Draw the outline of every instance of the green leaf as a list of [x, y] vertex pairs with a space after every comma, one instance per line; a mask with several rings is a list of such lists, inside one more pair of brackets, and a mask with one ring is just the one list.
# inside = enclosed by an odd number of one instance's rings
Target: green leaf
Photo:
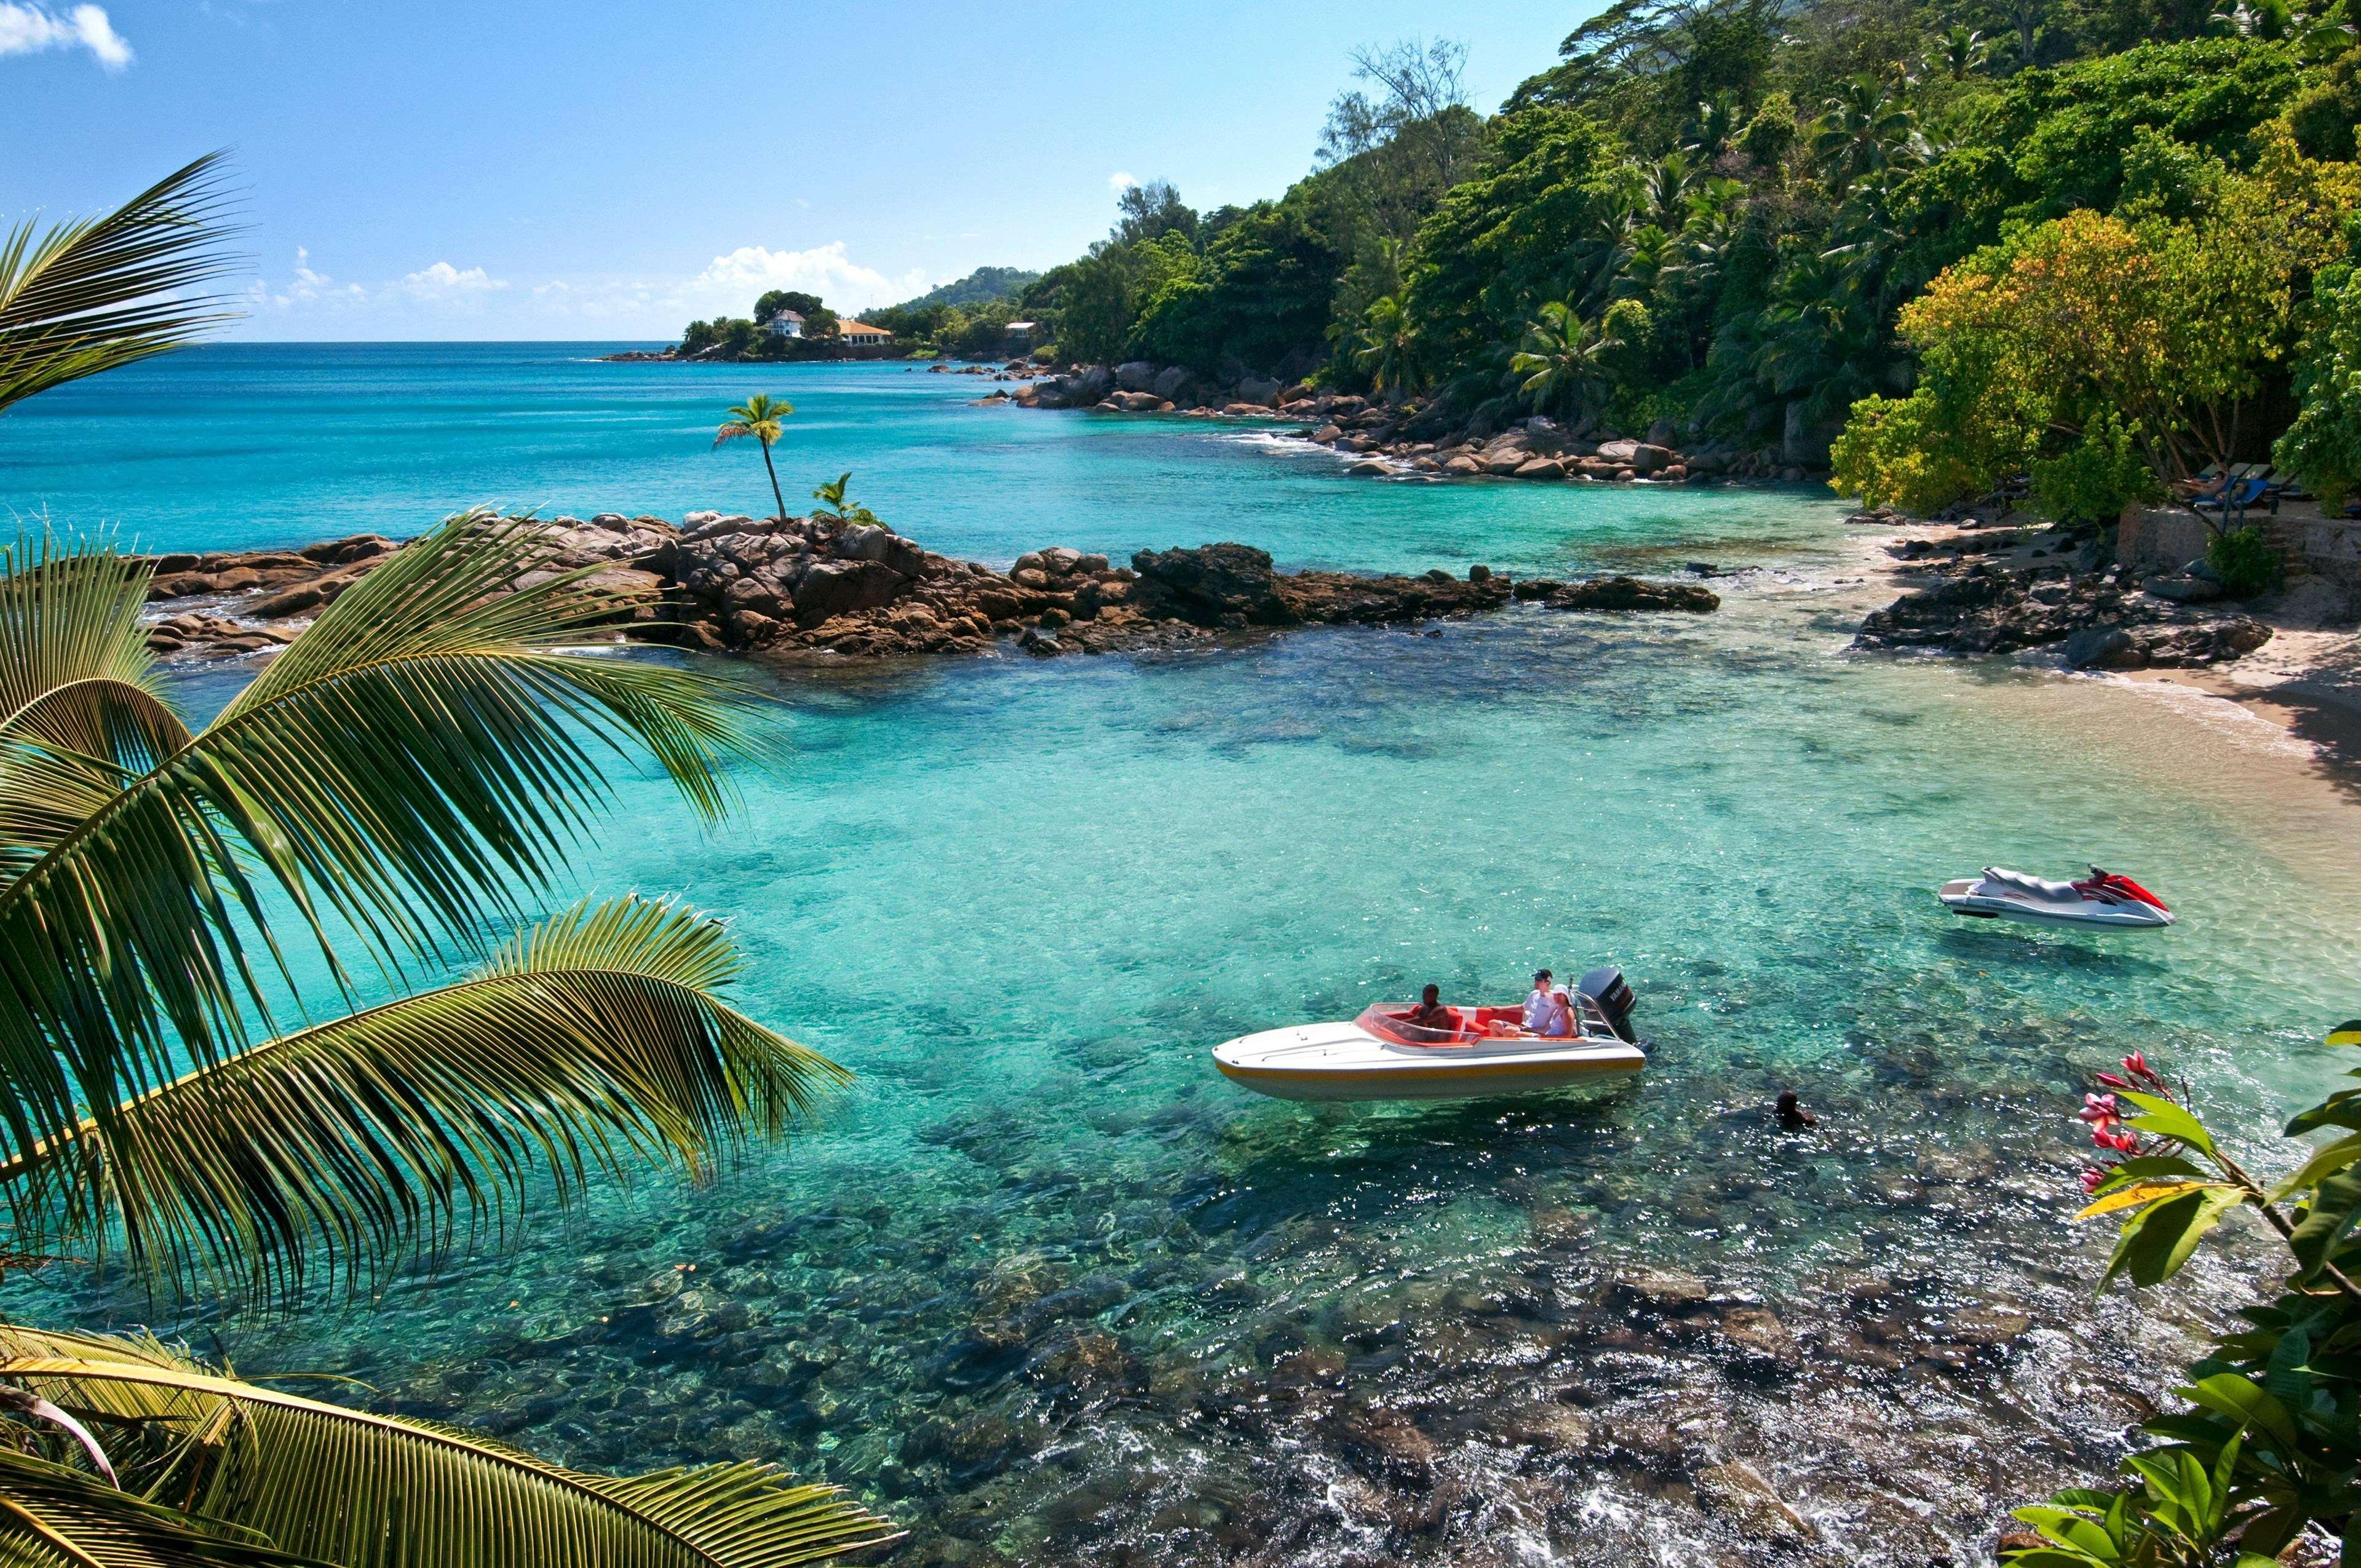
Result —
[[2316, 1277], [2346, 1232], [2361, 1215], [2361, 1173], [2347, 1169], [2321, 1182], [2289, 1239], [2290, 1247], [2302, 1267], [2302, 1277], [2308, 1280]]
[[2212, 1180], [2215, 1174], [2181, 1157], [2167, 1155], [2150, 1155], [2126, 1158], [2106, 1168], [2106, 1179], [2099, 1187], [2101, 1191], [2130, 1180], [2184, 1178]]
[[2191, 1113], [2169, 1100], [2160, 1096], [2128, 1091], [2120, 1092], [2119, 1097], [2143, 1109], [2144, 1114], [2125, 1119], [2127, 1125], [2155, 1135], [2177, 1140], [2210, 1155], [2215, 1150], [2210, 1134]]
[[895, 1540], [894, 1528], [832, 1486], [805, 1484], [766, 1464], [725, 1464], [620, 1478], [574, 1472], [459, 1428], [391, 1418], [308, 1399], [213, 1374], [153, 1344], [0, 1325], [0, 1373], [80, 1415], [165, 1436], [203, 1429], [219, 1432], [218, 1442], [183, 1445], [163, 1483], [202, 1516], [235, 1520], [292, 1552], [329, 1559], [344, 1568], [463, 1567], [493, 1563], [631, 1564], [639, 1568], [792, 1568]]
[[2330, 1176], [2361, 1161], [2361, 1135], [2355, 1135], [2336, 1141], [2316, 1151], [2295, 1171], [2277, 1184], [2270, 1190], [2271, 1201], [2277, 1202], [2313, 1187]]
[[2298, 1449], [2294, 1418], [2286, 1408], [2251, 1380], [2230, 1372], [2219, 1372], [2213, 1376], [2203, 1376], [2187, 1388], [2179, 1388], [2181, 1398], [2227, 1417], [2271, 1440], [2282, 1454], [2291, 1454]]
[[[478, 512], [457, 517], [357, 581], [205, 730], [95, 805], [16, 876], [0, 881], [0, 1068], [16, 1092], [0, 1098], [0, 1160], [20, 1160], [189, 1070], [216, 1064], [276, 1025], [250, 942], [291, 989], [267, 910], [270, 885], [287, 896], [341, 981], [332, 933], [342, 921], [391, 972], [479, 945], [487, 919], [522, 917], [521, 894], [553, 879], [607, 791], [600, 762], [636, 747], [653, 753], [703, 817], [727, 804], [722, 760], [749, 750], [737, 718], [742, 693], [708, 674], [636, 659], [581, 657], [558, 651], [615, 609], [578, 575], [553, 570], [555, 543], [534, 527]], [[22, 798], [21, 775], [0, 774], [12, 797]], [[94, 602], [90, 635], [113, 610]]]
[[357, 1284], [412, 1247], [441, 1244], [458, 1217], [480, 1221], [521, 1199], [537, 1168], [564, 1198], [585, 1190], [594, 1171], [620, 1179], [622, 1153], [666, 1160], [697, 1176], [752, 1133], [775, 1137], [850, 1077], [838, 1066], [732, 1010], [718, 993], [743, 967], [723, 926], [678, 905], [631, 898], [577, 906], [521, 931], [472, 978], [264, 1043], [137, 1101], [0, 1170], [10, 1205], [31, 1219], [61, 1219], [59, 1234], [35, 1226], [13, 1238], [21, 1247], [55, 1247], [76, 1224], [88, 1234], [119, 1225], [132, 1261], [188, 1288], [199, 1274], [243, 1273], [235, 1283], [270, 1300], [292, 1300], [313, 1266]]
[[111, 1486], [92, 1476], [0, 1444], [0, 1560], [16, 1568], [311, 1568], [316, 1560], [280, 1552], [260, 1532], [181, 1513]]
[[109, 214], [57, 225], [41, 234], [29, 217], [0, 237], [0, 410], [40, 391], [183, 345], [235, 314], [225, 297], [195, 291], [235, 271], [242, 258], [224, 248], [236, 231], [225, 223], [229, 203], [222, 183], [225, 154], [214, 153], [184, 166]]
[[2101, 1285], [2126, 1274], [2139, 1286], [2152, 1286], [2180, 1271], [2199, 1241], [2230, 1211], [2245, 1201], [2244, 1190], [2234, 1188], [2208, 1188], [2144, 1208], [2123, 1229]]

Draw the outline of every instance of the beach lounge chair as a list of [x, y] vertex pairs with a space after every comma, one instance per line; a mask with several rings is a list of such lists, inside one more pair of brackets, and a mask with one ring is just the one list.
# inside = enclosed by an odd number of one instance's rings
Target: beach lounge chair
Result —
[[2199, 512], [2213, 511], [2222, 514], [2224, 528], [2242, 523], [2248, 509], [2259, 503], [2265, 505], [2273, 515], [2277, 513], [2279, 498], [2265, 477], [2233, 477], [2228, 482], [2224, 493], [2213, 498], [2197, 498], [2190, 503]]

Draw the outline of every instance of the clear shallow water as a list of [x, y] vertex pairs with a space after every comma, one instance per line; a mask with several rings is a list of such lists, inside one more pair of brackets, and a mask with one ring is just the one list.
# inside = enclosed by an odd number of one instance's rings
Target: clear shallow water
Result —
[[1350, 518], [1340, 513], [1335, 455], [1301, 453], [1276, 461], [1267, 440], [1185, 420], [1140, 421], [971, 407], [994, 383], [889, 363], [753, 367], [598, 363], [609, 344], [209, 345], [60, 389], [0, 416], [0, 511], [78, 530], [111, 525], [153, 551], [286, 546], [362, 531], [406, 537], [448, 513], [478, 503], [588, 515], [603, 509], [677, 518], [689, 510], [767, 510], [770, 491], [756, 451], [741, 443], [715, 451], [712, 435], [729, 406], [759, 389], [787, 397], [797, 409], [774, 455], [789, 503], [848, 469], [858, 498], [932, 549], [998, 565], [1054, 543], [1116, 554], [1237, 537], [1263, 546], [1284, 565], [1411, 571], [1485, 560], [1510, 570], [1563, 569], [1576, 560], [1643, 557], [1675, 532], [1726, 544], [1742, 559], [1800, 543], [1799, 512], [1731, 492], [1512, 490], [1510, 487], [1355, 486]]
[[[2104, 1463], [2116, 1431], [2165, 1387], [2188, 1296], [2092, 1301], [2102, 1235], [2068, 1227], [2082, 1075], [2137, 1043], [2198, 1075], [2227, 1123], [2257, 1136], [2322, 1080], [2321, 1027], [2352, 1014], [2353, 807], [2261, 728], [2223, 706], [2176, 706], [2105, 682], [1846, 657], [1848, 556], [1834, 506], [1794, 495], [1367, 485], [1200, 429], [964, 409], [876, 413], [1016, 433], [1092, 520], [1038, 532], [1018, 489], [945, 491], [936, 513], [1016, 543], [1245, 538], [1293, 560], [1425, 564], [1451, 548], [1504, 562], [1714, 553], [1760, 562], [1713, 619], [1604, 620], [1521, 609], [1443, 632], [1325, 631], [1213, 654], [1037, 663], [1013, 658], [779, 677], [794, 761], [710, 837], [656, 789], [630, 789], [585, 886], [676, 890], [732, 918], [756, 964], [746, 1004], [862, 1073], [823, 1127], [695, 1192], [653, 1179], [364, 1308], [276, 1325], [192, 1325], [247, 1368], [332, 1371], [369, 1380], [390, 1408], [478, 1423], [582, 1464], [619, 1467], [756, 1454], [852, 1485], [915, 1528], [907, 1562], [1677, 1562], [1786, 1547], [1809, 1561], [1971, 1560], [2010, 1501]], [[1256, 1100], [1216, 1078], [1203, 1049], [1247, 1028], [1352, 1012], [1433, 979], [1454, 998], [1512, 996], [1537, 961], [1568, 971], [1602, 959], [1631, 972], [1653, 1058], [1644, 1082], [1617, 1098], [1335, 1112]], [[1928, 890], [1990, 860], [2069, 872], [2087, 857], [2131, 870], [2172, 899], [2185, 924], [2152, 939], [2098, 940], [1949, 922]], [[14, 1294], [20, 1310], [133, 1322], [146, 1307], [59, 1284]], [[1764, 1108], [1790, 1085], [1825, 1117], [1816, 1135], [1775, 1135]], [[2195, 1301], [2235, 1299], [2235, 1271], [2209, 1266]], [[1752, 1493], [1742, 1464], [1787, 1499], [1806, 1534]]]

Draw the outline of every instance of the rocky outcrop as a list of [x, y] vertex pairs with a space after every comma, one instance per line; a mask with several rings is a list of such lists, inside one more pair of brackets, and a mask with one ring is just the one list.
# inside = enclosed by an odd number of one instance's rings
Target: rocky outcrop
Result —
[[1301, 422], [1301, 438], [1356, 457], [1346, 473], [1365, 477], [1510, 477], [1532, 482], [1683, 482], [1711, 477], [1800, 479], [1825, 464], [1825, 445], [1790, 440], [1752, 448], [1709, 440], [1678, 450], [1682, 433], [1672, 421], [1658, 419], [1642, 439], [1585, 423], [1568, 427], [1546, 417], [1527, 418], [1502, 428], [1480, 419], [1457, 419], [1420, 400], [1378, 400], [1247, 376], [1224, 388], [1183, 368], [1134, 360], [1116, 367], [1075, 367], [1035, 380], [1005, 399], [1027, 408], [1094, 410], [1104, 412], [1172, 412], [1203, 418], [1288, 419]]
[[[1562, 609], [1712, 610], [1719, 599], [1695, 585], [1614, 577], [1571, 585], [1544, 580], [1515, 583], [1478, 565], [1461, 577], [1439, 569], [1414, 576], [1278, 571], [1267, 552], [1234, 542], [1136, 554], [1127, 566], [1065, 546], [1026, 554], [1005, 574], [934, 553], [883, 525], [824, 513], [780, 520], [692, 511], [679, 528], [654, 517], [559, 517], [540, 525], [560, 547], [552, 570], [592, 569], [592, 581], [616, 596], [618, 630], [638, 639], [713, 650], [864, 656], [978, 652], [1006, 638], [1036, 656], [1170, 646], [1210, 636], [1316, 625], [1404, 624], [1484, 613], [1522, 598]], [[400, 547], [378, 536], [361, 536], [298, 552], [169, 560], [183, 570], [157, 581], [162, 616], [150, 626], [150, 646], [170, 656], [250, 653], [285, 643], [337, 595]]]
[[2068, 667], [2114, 669], [2207, 664], [2249, 653], [2270, 640], [2271, 629], [2247, 617], [2213, 615], [2134, 586], [2128, 568], [2077, 574], [2063, 567], [2015, 569], [1990, 560], [1958, 564], [1945, 579], [1900, 598], [1866, 617], [1852, 645], [1868, 650], [1928, 649], [1963, 655], [1988, 655], [2056, 647]]

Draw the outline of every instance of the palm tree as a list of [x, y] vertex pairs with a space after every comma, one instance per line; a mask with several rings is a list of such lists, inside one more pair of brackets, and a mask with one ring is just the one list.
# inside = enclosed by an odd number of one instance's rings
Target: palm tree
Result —
[[[262, 1305], [291, 1305], [317, 1277], [355, 1288], [511, 1210], [544, 1182], [573, 1195], [644, 1158], [701, 1175], [755, 1135], [778, 1136], [847, 1075], [733, 1008], [724, 993], [741, 965], [723, 927], [676, 903], [623, 896], [530, 919], [527, 900], [561, 872], [606, 788], [599, 760], [621, 748], [650, 752], [697, 814], [713, 820], [730, 804], [724, 763], [756, 751], [739, 690], [709, 673], [563, 652], [620, 609], [527, 521], [474, 511], [449, 520], [352, 585], [208, 725], [192, 727], [152, 667], [139, 620], [150, 571], [102, 544], [24, 541], [0, 554], [0, 1199], [16, 1253], [119, 1252], [133, 1273], [180, 1294], [206, 1283]], [[892, 1538], [892, 1528], [843, 1496], [752, 1464], [613, 1478], [572, 1473], [462, 1431], [319, 1404], [238, 1380], [155, 1343], [0, 1326], [0, 1559], [21, 1563], [443, 1564], [623, 1562], [697, 1567], [801, 1563]], [[316, 952], [343, 1006], [323, 1018], [296, 949]], [[393, 981], [389, 1001], [357, 1008], [354, 957]], [[417, 982], [449, 952], [478, 955], [469, 970], [440, 986]]]
[[1902, 94], [1868, 74], [1850, 78], [1826, 101], [1824, 111], [1812, 126], [1810, 151], [1831, 192], [1839, 194], [1864, 175], [1882, 170], [1910, 168], [1925, 161], [1928, 148], [1918, 126], [1916, 115]]
[[1938, 38], [1930, 67], [1940, 70], [1957, 82], [1983, 69], [1990, 58], [1990, 47], [1980, 31], [1960, 25], [1955, 25]]
[[1610, 379], [1607, 359], [1624, 345], [1598, 324], [1584, 321], [1570, 303], [1555, 302], [1543, 304], [1528, 328], [1525, 347], [1509, 362], [1511, 374], [1520, 378], [1519, 389], [1536, 411], [1555, 408], [1578, 414], [1596, 388]]
[[1406, 389], [1416, 384], [1418, 374], [1418, 345], [1411, 318], [1399, 297], [1389, 294], [1374, 301], [1364, 316], [1353, 352], [1354, 362], [1369, 375], [1373, 389], [1381, 393]]
[[795, 412], [791, 403], [757, 392], [742, 404], [730, 408], [728, 422], [719, 427], [714, 447], [736, 439], [751, 437], [757, 441], [774, 488], [778, 518], [785, 518], [784, 500], [771, 456], [771, 449], [782, 433], [782, 421]]
[[29, 217], [0, 236], [0, 410], [38, 392], [186, 345], [212, 325], [235, 316], [221, 296], [185, 293], [222, 276], [239, 260], [223, 247], [234, 231], [225, 223], [229, 201], [221, 184], [224, 154], [198, 159], [109, 214], [39, 230]]

